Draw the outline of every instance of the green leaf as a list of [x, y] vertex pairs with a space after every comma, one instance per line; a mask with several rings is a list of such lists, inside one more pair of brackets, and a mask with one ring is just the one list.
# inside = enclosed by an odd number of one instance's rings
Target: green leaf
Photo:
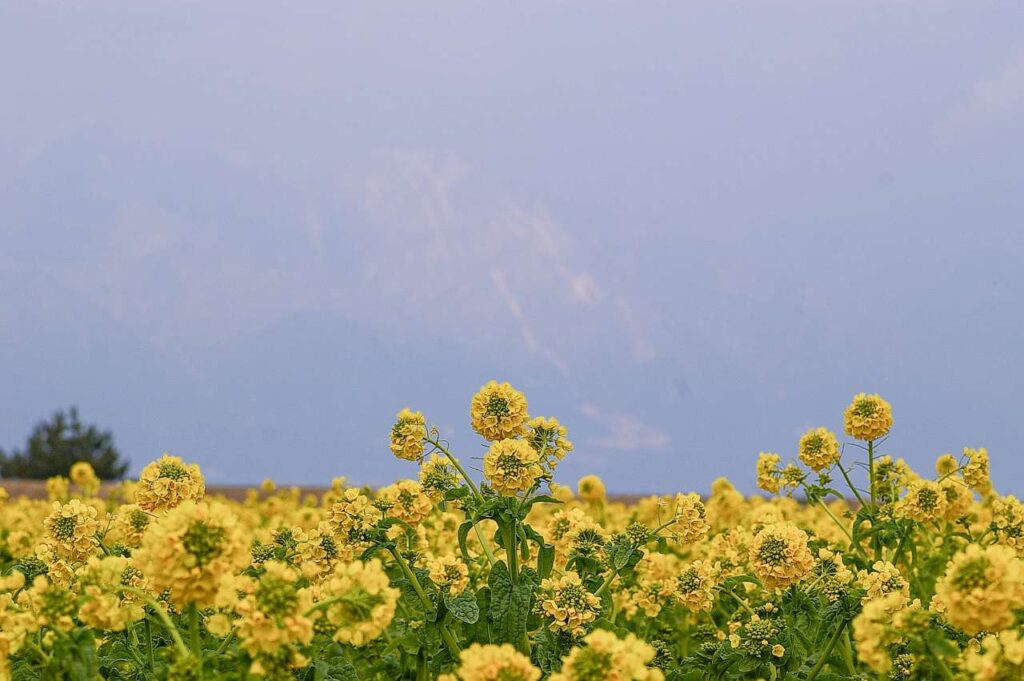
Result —
[[465, 562], [469, 563], [471, 561], [467, 546], [467, 540], [468, 534], [474, 525], [473, 521], [468, 520], [463, 522], [458, 529], [458, 539], [459, 547]]
[[498, 561], [492, 568], [489, 583], [491, 594], [490, 618], [492, 623], [494, 643], [509, 643], [519, 646], [527, 630], [527, 623], [532, 595], [535, 584], [534, 579], [535, 573], [531, 570], [524, 570], [520, 576], [521, 581], [513, 586], [507, 567], [503, 561]]
[[443, 598], [446, 607], [456, 619], [468, 624], [473, 624], [477, 622], [480, 613], [476, 599], [475, 594], [468, 589], [464, 589], [459, 595], [453, 598], [449, 596], [448, 592], [445, 592]]
[[537, 567], [537, 571], [540, 579], [546, 579], [552, 571], [555, 557], [554, 545], [544, 543], [540, 548], [538, 552]]
[[526, 501], [519, 510], [519, 519], [525, 519], [534, 504], [541, 503], [546, 503], [561, 504], [561, 501], [553, 497], [546, 495], [538, 495]]
[[614, 567], [616, 571], [620, 570], [628, 564], [633, 553], [633, 549], [627, 545], [622, 545], [617, 547], [612, 557]]

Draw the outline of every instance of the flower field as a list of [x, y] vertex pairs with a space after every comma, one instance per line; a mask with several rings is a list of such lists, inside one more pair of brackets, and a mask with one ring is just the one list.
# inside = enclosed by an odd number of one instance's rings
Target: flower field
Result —
[[993, 490], [984, 448], [939, 456], [932, 470], [915, 472], [884, 448], [893, 423], [891, 406], [878, 395], [857, 394], [844, 411], [842, 439], [827, 428], [813, 428], [794, 443], [792, 460], [765, 451], [750, 461], [763, 495], [746, 497], [721, 477], [705, 497], [693, 492], [646, 498], [627, 504], [607, 499], [602, 480], [588, 475], [571, 488], [558, 482], [558, 465], [574, 448], [557, 419], [531, 416], [525, 396], [508, 384], [490, 382], [470, 399], [470, 423], [488, 446], [481, 462], [464, 457], [418, 411], [401, 410], [390, 433], [390, 453], [409, 464], [409, 478], [374, 491], [349, 487], [339, 478], [319, 497], [265, 484], [241, 502], [207, 495], [199, 467], [167, 454], [145, 467], [139, 478], [104, 491], [88, 463], [47, 482], [48, 501], [4, 496], [0, 519], [0, 679], [443, 679], [447, 681], [592, 681], [736, 679], [835, 681], [858, 679], [964, 679], [988, 681], [1024, 679], [1024, 505]]

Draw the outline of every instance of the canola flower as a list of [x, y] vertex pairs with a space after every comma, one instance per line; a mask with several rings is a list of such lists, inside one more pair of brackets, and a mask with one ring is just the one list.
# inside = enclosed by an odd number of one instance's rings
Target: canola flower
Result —
[[471, 424], [475, 431], [487, 440], [494, 441], [517, 437], [523, 434], [529, 417], [526, 397], [508, 383], [498, 383], [491, 380], [472, 397], [470, 410]]
[[[442, 679], [446, 681], [741, 680], [875, 680], [1007, 681], [1024, 675], [1024, 503], [995, 489], [993, 460], [986, 449], [967, 447], [959, 457], [943, 453], [918, 473], [908, 462], [932, 460], [885, 451], [894, 433], [891, 406], [880, 396], [859, 392], [842, 414], [844, 440], [824, 426], [791, 441], [768, 445], [797, 448], [791, 461], [767, 450], [753, 456], [750, 481], [715, 480], [709, 490], [685, 490], [624, 502], [597, 475], [558, 481], [562, 461], [576, 455], [566, 426], [553, 417], [530, 417], [525, 396], [508, 383], [490, 382], [470, 399], [470, 424], [480, 437], [481, 463], [466, 468], [421, 412], [402, 410], [379, 446], [409, 466], [402, 478], [375, 490], [353, 487], [340, 475], [315, 496], [267, 480], [239, 502], [209, 497], [200, 467], [166, 454], [144, 467], [137, 481], [101, 486], [90, 465], [80, 462], [46, 482], [47, 502], [11, 497], [0, 488], [0, 681], [43, 678], [190, 679]], [[747, 496], [741, 490], [755, 482], [762, 494]]]
[[390, 450], [397, 458], [412, 461], [418, 460], [422, 457], [424, 450], [423, 442], [427, 435], [424, 415], [420, 412], [414, 412], [407, 408], [398, 413], [391, 432]]

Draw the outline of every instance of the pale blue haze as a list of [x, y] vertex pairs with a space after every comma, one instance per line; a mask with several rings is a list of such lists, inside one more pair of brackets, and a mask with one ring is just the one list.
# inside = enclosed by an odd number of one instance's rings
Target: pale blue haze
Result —
[[1024, 320], [1024, 4], [1009, 1], [685, 2], [68, 2], [0, 0], [0, 447], [19, 446], [35, 421], [59, 406], [77, 404], [86, 418], [111, 428], [136, 469], [165, 450], [200, 463], [212, 482], [318, 483], [340, 474], [375, 485], [415, 472], [386, 451], [393, 414], [405, 405], [424, 410], [468, 457], [483, 452], [467, 426], [469, 396], [488, 378], [506, 379], [527, 392], [533, 413], [560, 417], [577, 446], [562, 479], [596, 471], [618, 492], [700, 490], [722, 473], [751, 491], [758, 450], [792, 454], [801, 431], [816, 424], [841, 429], [841, 410], [856, 391], [882, 392], [894, 405], [898, 425], [887, 449], [924, 469], [940, 453], [986, 445], [1001, 489], [1022, 494]]

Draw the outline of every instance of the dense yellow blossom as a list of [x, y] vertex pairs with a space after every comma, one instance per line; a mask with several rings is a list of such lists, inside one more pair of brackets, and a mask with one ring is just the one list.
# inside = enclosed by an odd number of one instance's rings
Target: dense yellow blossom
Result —
[[814, 565], [814, 558], [807, 545], [808, 539], [807, 534], [790, 522], [768, 525], [755, 536], [750, 549], [750, 561], [756, 575], [768, 588], [784, 588], [798, 581], [808, 574]]
[[859, 392], [853, 399], [844, 414], [844, 424], [846, 434], [857, 439], [868, 441], [876, 440], [888, 434], [893, 424], [893, 419], [891, 405], [877, 394], [871, 395]]
[[887, 674], [892, 667], [892, 661], [888, 651], [890, 646], [900, 640], [901, 635], [894, 623], [895, 618], [901, 613], [911, 609], [920, 608], [918, 603], [909, 603], [902, 593], [894, 592], [880, 598], [868, 601], [853, 622], [854, 641], [860, 659], [878, 674]]
[[50, 545], [57, 556], [71, 562], [82, 562], [100, 550], [95, 536], [101, 527], [94, 507], [84, 504], [79, 499], [73, 499], [65, 505], [54, 501], [51, 514], [43, 522]]
[[96, 629], [111, 631], [121, 631], [133, 623], [142, 619], [145, 615], [140, 598], [132, 593], [123, 591], [123, 587], [139, 588], [144, 586], [142, 574], [132, 565], [129, 558], [117, 556], [92, 557], [79, 573], [79, 581], [83, 599], [78, 616], [85, 624]]
[[539, 457], [536, 451], [524, 440], [503, 439], [493, 443], [484, 458], [483, 465], [484, 476], [493, 489], [503, 496], [513, 496], [531, 490], [544, 471], [539, 464]]
[[508, 644], [499, 645], [485, 644], [474, 644], [462, 651], [457, 674], [460, 681], [539, 681], [542, 672], [531, 664], [530, 659]]
[[439, 588], [453, 596], [458, 595], [469, 585], [469, 570], [466, 564], [459, 558], [452, 555], [433, 558], [428, 564], [430, 578]]
[[135, 495], [135, 503], [145, 511], [154, 512], [170, 510], [187, 500], [200, 501], [205, 494], [205, 482], [197, 464], [185, 464], [181, 458], [164, 454], [161, 458], [147, 465], [141, 472]]
[[433, 507], [433, 502], [418, 482], [411, 480], [402, 480], [379, 490], [377, 496], [376, 503], [389, 516], [413, 525], [420, 523], [430, 512]]
[[558, 579], [547, 579], [542, 582], [538, 598], [542, 612], [550, 619], [549, 628], [554, 631], [564, 631], [574, 636], [582, 636], [594, 621], [600, 612], [600, 599], [586, 589], [577, 573], [569, 572]]
[[909, 584], [897, 567], [888, 561], [876, 561], [869, 570], [862, 570], [858, 572], [857, 579], [858, 586], [865, 590], [864, 602], [871, 600], [878, 599], [891, 593], [900, 593], [905, 599], [909, 597]]
[[989, 456], [987, 450], [983, 448], [977, 449], [965, 448], [963, 453], [967, 460], [963, 473], [964, 480], [967, 485], [983, 496], [993, 493], [989, 467]]
[[677, 600], [685, 607], [693, 611], [709, 611], [714, 603], [717, 571], [714, 565], [705, 560], [697, 560], [684, 567], [675, 579], [673, 593]]
[[235, 610], [238, 615], [237, 632], [242, 645], [254, 660], [249, 671], [256, 674], [271, 667], [295, 668], [305, 666], [306, 660], [298, 651], [298, 647], [310, 643], [314, 634], [314, 621], [309, 614], [313, 604], [310, 590], [299, 585], [300, 574], [292, 568], [275, 561], [265, 563], [263, 574], [248, 586], [246, 596], [236, 604]]
[[390, 581], [379, 560], [373, 559], [365, 562], [338, 563], [317, 590], [321, 597], [317, 600], [332, 601], [324, 610], [324, 617], [329, 624], [333, 640], [355, 646], [363, 646], [379, 637], [390, 623], [395, 613], [399, 594], [398, 590], [390, 586]]
[[979, 646], [966, 648], [963, 659], [963, 667], [972, 681], [1018, 681], [1024, 678], [1024, 633], [1013, 629], [986, 636], [982, 639]]
[[525, 438], [538, 453], [543, 464], [553, 471], [559, 462], [563, 460], [573, 449], [573, 443], [566, 438], [567, 430], [557, 419], [544, 417], [534, 417], [527, 422]]
[[632, 634], [627, 634], [623, 640], [608, 630], [595, 630], [584, 639], [584, 645], [573, 649], [563, 660], [561, 671], [551, 676], [551, 681], [661, 681], [664, 677], [660, 670], [648, 667], [655, 657], [655, 649]]
[[782, 458], [777, 454], [769, 452], [760, 452], [758, 457], [757, 466], [757, 487], [771, 494], [778, 493], [780, 489], [779, 478], [779, 466]]
[[832, 465], [839, 461], [840, 455], [840, 450], [838, 442], [834, 434], [826, 428], [820, 427], [809, 430], [800, 438], [798, 450], [800, 460], [811, 469], [819, 471]]
[[89, 496], [96, 494], [99, 491], [101, 482], [91, 464], [85, 461], [80, 461], [72, 464], [69, 474], [71, 481], [81, 489], [84, 495]]
[[420, 484], [425, 494], [435, 503], [439, 502], [443, 499], [446, 492], [455, 488], [460, 483], [455, 469], [447, 457], [434, 452], [430, 457], [421, 464], [418, 476]]
[[1012, 549], [997, 545], [983, 547], [977, 544], [970, 544], [947, 563], [944, 574], [937, 582], [932, 607], [945, 615], [949, 621], [971, 635], [983, 631], [996, 631], [1008, 628], [1014, 621], [1013, 611], [1024, 606], [1024, 564]]
[[523, 434], [529, 417], [527, 401], [524, 395], [509, 384], [490, 381], [473, 396], [470, 409], [471, 423], [475, 431], [488, 440], [497, 441], [516, 437]]
[[133, 557], [135, 563], [157, 592], [168, 591], [170, 601], [178, 607], [194, 604], [198, 607], [209, 607], [213, 602], [221, 575], [235, 574], [247, 561], [247, 544], [237, 517], [229, 508], [219, 503], [185, 501], [171, 510], [163, 517], [153, 523]]
[[[624, 500], [594, 475], [581, 478], [578, 497], [553, 479], [557, 462], [572, 448], [557, 420], [527, 417], [525, 398], [509, 387], [490, 383], [481, 394], [507, 400], [503, 413], [481, 416], [484, 427], [505, 429], [463, 473], [447, 442], [423, 456], [425, 424], [416, 413], [401, 412], [396, 454], [419, 463], [419, 476], [373, 489], [349, 487], [340, 476], [318, 493], [264, 483], [237, 501], [207, 499], [200, 469], [168, 455], [146, 467], [140, 481], [99, 489], [83, 464], [47, 483], [51, 502], [0, 495], [0, 681], [16, 678], [254, 678], [281, 680], [322, 676], [469, 681], [582, 681], [727, 676], [738, 678], [872, 678], [900, 680], [1010, 681], [1024, 672], [1024, 503], [994, 492], [987, 451], [967, 448], [962, 459], [938, 457], [935, 479], [923, 479], [900, 457], [875, 455], [871, 490], [856, 489], [844, 473], [867, 468], [867, 447], [850, 447], [838, 471], [839, 441], [825, 429], [813, 429], [800, 443], [800, 463], [762, 452], [757, 461], [757, 485], [772, 496], [747, 496], [725, 478], [714, 479], [708, 498], [684, 491]], [[877, 442], [891, 427], [891, 410], [872, 396], [857, 396], [847, 430], [855, 437]]]
[[606, 494], [606, 488], [601, 478], [595, 475], [588, 475], [583, 477], [578, 481], [577, 488], [577, 495], [581, 500], [592, 503], [604, 501]]
[[691, 544], [704, 538], [708, 533], [710, 526], [707, 520], [705, 506], [697, 493], [677, 494], [674, 500], [673, 523], [670, 527], [673, 538], [681, 544]]
[[897, 512], [901, 517], [912, 519], [922, 523], [931, 522], [945, 517], [948, 504], [947, 496], [942, 486], [937, 482], [919, 479], [908, 484], [905, 496], [898, 501]]
[[398, 458], [410, 461], [416, 461], [422, 457], [424, 450], [424, 440], [427, 435], [424, 415], [420, 412], [414, 412], [406, 408], [398, 413], [390, 434], [390, 450]]

